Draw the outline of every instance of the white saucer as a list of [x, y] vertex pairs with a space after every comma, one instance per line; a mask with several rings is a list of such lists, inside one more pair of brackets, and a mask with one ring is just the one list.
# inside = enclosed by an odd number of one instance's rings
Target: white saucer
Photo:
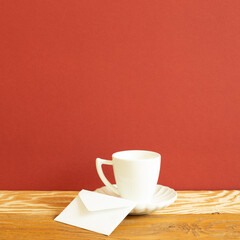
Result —
[[[157, 185], [155, 192], [151, 201], [152, 202], [146, 203], [138, 203], [134, 209], [130, 212], [130, 215], [137, 215], [148, 214], [154, 211], [162, 209], [172, 204], [177, 199], [177, 195], [176, 191], [168, 187], [160, 185]], [[115, 193], [110, 189], [105, 186], [102, 187], [97, 189], [96, 188], [95, 192], [117, 197], [121, 197]]]

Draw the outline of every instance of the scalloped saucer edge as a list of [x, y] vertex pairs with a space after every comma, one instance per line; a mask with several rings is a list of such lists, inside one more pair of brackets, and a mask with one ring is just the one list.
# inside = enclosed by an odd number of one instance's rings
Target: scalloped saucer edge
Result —
[[[167, 186], [157, 185], [156, 188], [155, 192], [150, 203], [137, 203], [137, 204], [134, 209], [130, 212], [130, 215], [140, 215], [152, 213], [154, 211], [162, 209], [174, 203], [177, 198], [177, 193], [175, 190], [168, 187]], [[97, 189], [96, 188], [95, 192], [117, 197], [121, 197], [120, 196], [116, 194], [110, 189], [105, 186], [102, 187]]]

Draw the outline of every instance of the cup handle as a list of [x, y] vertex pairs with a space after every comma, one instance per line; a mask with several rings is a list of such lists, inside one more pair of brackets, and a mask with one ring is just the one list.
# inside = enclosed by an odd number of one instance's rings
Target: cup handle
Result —
[[97, 158], [96, 161], [96, 168], [99, 176], [103, 183], [115, 193], [119, 195], [120, 195], [118, 189], [109, 182], [105, 176], [102, 169], [102, 164], [111, 165], [113, 165], [112, 161], [108, 160], [100, 159], [102, 158]]

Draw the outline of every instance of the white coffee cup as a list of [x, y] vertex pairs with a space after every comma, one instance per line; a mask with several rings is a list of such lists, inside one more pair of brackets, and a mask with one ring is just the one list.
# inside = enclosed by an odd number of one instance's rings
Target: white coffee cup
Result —
[[[114, 192], [122, 197], [133, 201], [140, 202], [150, 202], [156, 188], [158, 180], [160, 169], [161, 159], [161, 155], [155, 152], [150, 151], [136, 150], [129, 150], [117, 152], [112, 155], [112, 161], [98, 158], [96, 160], [96, 166], [98, 174], [103, 183]], [[116, 187], [109, 182], [105, 176], [102, 170], [102, 164], [113, 165], [113, 169], [117, 187]]]

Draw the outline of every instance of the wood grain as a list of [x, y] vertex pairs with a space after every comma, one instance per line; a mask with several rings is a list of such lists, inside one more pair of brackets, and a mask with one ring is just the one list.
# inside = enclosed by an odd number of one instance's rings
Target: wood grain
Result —
[[167, 208], [155, 212], [157, 215], [158, 213], [165, 214], [197, 214], [220, 213], [233, 213], [240, 214], [240, 191], [235, 190], [229, 191], [223, 190], [221, 191], [178, 191], [178, 198], [176, 202], [172, 205]]
[[154, 239], [169, 239], [174, 240], [187, 239], [240, 239], [240, 191], [178, 191], [178, 199], [174, 205], [149, 215], [137, 216], [128, 216], [115, 230], [109, 237], [89, 231], [75, 227], [53, 221], [53, 220], [71, 201], [76, 196], [78, 192], [72, 192], [56, 191], [52, 192], [46, 191], [0, 191], [0, 240], [14, 239], [47, 239], [51, 240], [56, 239], [120, 239]]
[[[240, 213], [240, 191], [235, 190], [229, 191], [224, 190], [222, 191], [178, 191], [178, 198], [174, 204], [164, 209], [155, 212], [152, 214], [197, 214], [220, 213]], [[40, 214], [57, 214], [69, 204], [78, 193], [75, 191], [0, 191], [0, 212], [17, 213], [21, 212], [24, 213], [32, 213], [34, 212]]]

